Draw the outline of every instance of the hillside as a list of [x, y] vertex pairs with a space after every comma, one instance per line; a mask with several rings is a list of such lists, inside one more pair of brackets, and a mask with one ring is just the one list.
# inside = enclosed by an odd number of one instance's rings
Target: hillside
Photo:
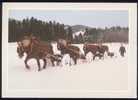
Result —
[[91, 27], [83, 25], [73, 25], [72, 27], [71, 25], [73, 32], [81, 31], [83, 31], [87, 28], [90, 29]]

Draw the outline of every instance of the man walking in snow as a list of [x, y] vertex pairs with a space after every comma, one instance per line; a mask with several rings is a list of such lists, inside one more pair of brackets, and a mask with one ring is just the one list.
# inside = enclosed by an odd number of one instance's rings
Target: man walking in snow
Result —
[[124, 47], [122, 43], [121, 46], [119, 50], [121, 56], [124, 57], [124, 54], [126, 51], [125, 47]]

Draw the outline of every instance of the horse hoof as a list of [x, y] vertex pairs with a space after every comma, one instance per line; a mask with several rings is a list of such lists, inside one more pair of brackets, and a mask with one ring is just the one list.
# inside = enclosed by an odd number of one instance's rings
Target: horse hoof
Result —
[[38, 69], [38, 71], [41, 71], [41, 69]]

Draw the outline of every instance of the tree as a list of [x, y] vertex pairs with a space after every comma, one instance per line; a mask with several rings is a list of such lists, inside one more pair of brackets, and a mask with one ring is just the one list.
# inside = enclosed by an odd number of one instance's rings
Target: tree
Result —
[[71, 27], [68, 27], [67, 34], [66, 32], [67, 36], [66, 38], [71, 41], [73, 41], [73, 35], [72, 37], [73, 32]]

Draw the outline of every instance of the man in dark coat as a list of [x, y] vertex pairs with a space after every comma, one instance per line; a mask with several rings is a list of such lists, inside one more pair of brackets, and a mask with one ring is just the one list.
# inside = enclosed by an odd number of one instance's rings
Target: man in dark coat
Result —
[[124, 54], [126, 51], [125, 47], [124, 47], [122, 43], [121, 46], [119, 49], [120, 54], [123, 58], [124, 56]]

